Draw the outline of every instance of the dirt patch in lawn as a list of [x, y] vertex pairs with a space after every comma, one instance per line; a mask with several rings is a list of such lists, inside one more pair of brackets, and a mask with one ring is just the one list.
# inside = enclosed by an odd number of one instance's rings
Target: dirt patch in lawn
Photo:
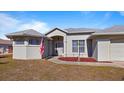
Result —
[[9, 58], [0, 58], [0, 61], [8, 60], [10, 62], [6, 64], [0, 64], [0, 80], [34, 80], [124, 80], [124, 70], [123, 68], [105, 67], [91, 66], [73, 65], [69, 65], [57, 64], [50, 62], [46, 60], [30, 60], [26, 61], [14, 60], [13, 61], [11, 57], [7, 57]]

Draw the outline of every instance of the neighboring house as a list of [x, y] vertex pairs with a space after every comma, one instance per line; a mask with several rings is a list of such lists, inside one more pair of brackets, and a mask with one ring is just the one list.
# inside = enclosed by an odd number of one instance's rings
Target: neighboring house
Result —
[[12, 42], [10, 40], [6, 40], [0, 39], [0, 54], [11, 53], [12, 53]]
[[75, 56], [86, 57], [92, 57], [98, 60], [99, 61], [124, 61], [124, 26], [115, 26], [102, 30], [98, 29], [80, 28], [72, 28], [61, 30], [63, 29], [56, 28], [50, 31], [44, 35], [36, 31], [31, 29], [23, 31], [13, 33], [5, 35], [9, 38], [13, 40], [13, 58], [16, 59], [41, 59], [39, 46], [41, 38], [45, 37], [45, 52], [43, 57], [54, 56], [77, 57]]

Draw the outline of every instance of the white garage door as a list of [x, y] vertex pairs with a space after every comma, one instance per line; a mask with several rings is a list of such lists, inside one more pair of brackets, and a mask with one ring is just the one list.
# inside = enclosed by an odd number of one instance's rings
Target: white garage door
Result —
[[110, 57], [109, 59], [109, 50], [110, 52], [109, 47], [110, 47], [109, 44], [110, 46], [110, 41], [108, 40], [97, 40], [97, 46], [98, 44], [97, 49], [98, 47], [97, 52], [98, 50], [98, 55], [97, 60], [100, 61], [109, 61]]
[[124, 61], [124, 40], [113, 40], [111, 41], [110, 52], [110, 56], [112, 61]]

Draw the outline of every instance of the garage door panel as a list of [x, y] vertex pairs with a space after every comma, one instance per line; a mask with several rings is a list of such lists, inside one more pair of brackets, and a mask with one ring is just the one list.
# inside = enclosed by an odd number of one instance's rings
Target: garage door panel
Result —
[[109, 57], [109, 52], [110, 50], [109, 49], [110, 45], [109, 47], [110, 43], [110, 40], [97, 40], [97, 42], [98, 48], [97, 46], [98, 50], [98, 59], [96, 60], [101, 61], [109, 61], [110, 60]]
[[111, 44], [110, 50], [111, 60], [114, 61], [124, 61], [124, 41], [122, 41], [118, 40], [120, 41], [115, 40], [117, 41], [112, 41]]

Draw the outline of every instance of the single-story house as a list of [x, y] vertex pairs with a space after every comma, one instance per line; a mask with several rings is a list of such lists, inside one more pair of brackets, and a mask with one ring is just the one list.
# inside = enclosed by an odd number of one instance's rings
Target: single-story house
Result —
[[124, 61], [124, 26], [115, 26], [108, 28], [104, 29], [100, 29], [82, 28], [71, 28], [65, 29], [55, 28], [48, 32], [44, 35], [32, 29], [11, 33], [6, 35], [6, 36], [12, 40], [13, 40], [13, 58], [16, 59], [40, 59], [42, 58], [40, 54], [40, 42], [41, 38], [44, 38], [45, 40], [45, 52], [43, 57], [54, 56], [76, 57], [78, 56], [83, 57], [92, 57], [99, 61]]
[[8, 40], [0, 39], [0, 54], [11, 53], [12, 53], [12, 41]]

